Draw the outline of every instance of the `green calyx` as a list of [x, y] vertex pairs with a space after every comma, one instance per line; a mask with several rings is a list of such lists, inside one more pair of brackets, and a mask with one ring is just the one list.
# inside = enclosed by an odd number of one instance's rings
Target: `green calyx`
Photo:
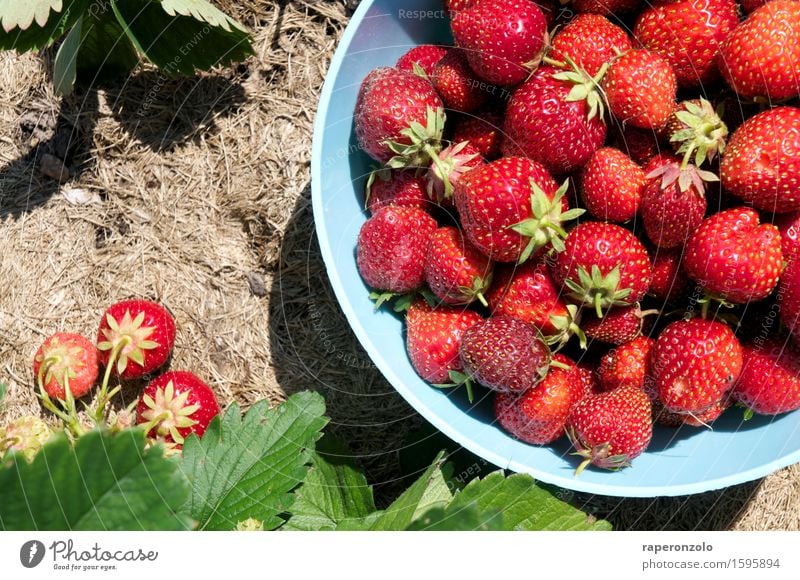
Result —
[[578, 478], [588, 465], [593, 464], [600, 468], [615, 471], [631, 465], [628, 456], [624, 454], [610, 455], [610, 443], [604, 443], [591, 447], [583, 442], [572, 427], [566, 429], [567, 436], [576, 451], [572, 454], [583, 459], [576, 470], [574, 476]]
[[686, 168], [692, 160], [697, 167], [707, 161], [711, 161], [718, 155], [724, 153], [728, 131], [727, 127], [721, 118], [721, 109], [716, 112], [710, 102], [700, 97], [699, 103], [692, 101], [685, 101], [678, 106], [683, 108], [673, 113], [682, 128], [674, 130], [670, 136], [670, 142], [678, 146], [677, 153], [683, 156], [681, 168]]
[[631, 293], [632, 289], [619, 289], [620, 279], [620, 269], [617, 265], [609, 274], [603, 275], [598, 266], [593, 264], [590, 275], [582, 266], [577, 269], [579, 281], [568, 279], [564, 282], [574, 298], [589, 306], [594, 307], [597, 318], [603, 318], [603, 310], [613, 306], [628, 306], [626, 299]]
[[664, 190], [676, 182], [681, 192], [686, 192], [689, 188], [693, 186], [696, 194], [700, 197], [704, 196], [705, 190], [705, 183], [719, 181], [718, 176], [712, 172], [700, 169], [696, 165], [688, 164], [685, 166], [670, 162], [668, 162], [652, 171], [646, 175], [646, 179], [650, 179], [661, 178], [660, 190]]
[[552, 325], [556, 328], [557, 332], [555, 334], [545, 337], [545, 342], [557, 351], [563, 347], [573, 335], [577, 336], [582, 349], [587, 349], [587, 340], [585, 334], [579, 325], [580, 315], [580, 310], [578, 306], [573, 304], [566, 305], [567, 313], [564, 315], [552, 315], [549, 317]]
[[365, 208], [367, 208], [372, 192], [372, 188], [378, 179], [384, 182], [388, 182], [391, 178], [391, 170], [385, 166], [380, 168], [374, 168], [369, 175], [365, 187]]
[[412, 167], [426, 167], [431, 161], [438, 163], [438, 154], [442, 146], [441, 142], [445, 123], [445, 115], [442, 108], [434, 109], [428, 106], [426, 114], [426, 122], [424, 126], [415, 120], [407, 128], [402, 130], [399, 134], [408, 139], [411, 143], [401, 143], [389, 140], [383, 142], [395, 155], [385, 163], [386, 167], [397, 169]]
[[568, 188], [568, 180], [562, 184], [551, 200], [532, 179], [530, 183], [532, 191], [530, 200], [532, 217], [510, 226], [512, 230], [530, 239], [520, 256], [518, 263], [523, 263], [536, 251], [550, 243], [557, 252], [562, 252], [565, 248], [563, 241], [567, 234], [563, 227], [563, 223], [577, 218], [586, 211], [582, 209], [571, 209], [566, 212], [562, 211], [562, 200]]
[[458, 387], [463, 385], [466, 389], [468, 400], [470, 404], [474, 403], [474, 390], [473, 388], [474, 384], [471, 376], [461, 372], [450, 369], [449, 374], [450, 383], [431, 384], [432, 387], [439, 389], [448, 389]]
[[463, 153], [464, 148], [468, 145], [469, 141], [464, 141], [447, 148], [439, 154], [433, 156], [429, 176], [427, 186], [427, 193], [430, 198], [438, 202], [452, 198], [453, 194], [452, 177], [464, 172], [467, 165], [475, 159], [479, 154]]
[[489, 306], [484, 294], [491, 284], [493, 273], [489, 272], [486, 276], [474, 276], [472, 282], [472, 287], [459, 286], [458, 291], [461, 296], [465, 298], [465, 304], [470, 303], [477, 299], [482, 305], [488, 308]]
[[603, 121], [605, 110], [600, 83], [605, 75], [609, 64], [604, 64], [595, 76], [591, 77], [569, 57], [565, 56], [566, 64], [572, 69], [560, 73], [554, 74], [552, 78], [574, 84], [567, 96], [566, 100], [571, 102], [586, 101], [589, 110], [588, 115], [589, 122], [597, 116]]

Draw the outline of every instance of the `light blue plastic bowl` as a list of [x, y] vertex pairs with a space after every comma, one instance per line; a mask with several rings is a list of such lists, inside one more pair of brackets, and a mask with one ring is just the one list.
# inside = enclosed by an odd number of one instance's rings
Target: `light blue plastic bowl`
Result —
[[376, 66], [392, 66], [408, 48], [423, 43], [451, 43], [448, 22], [441, 10], [441, 0], [407, 0], [401, 4], [387, 0], [363, 0], [346, 30], [331, 65], [321, 96], [315, 127], [312, 162], [313, 207], [320, 247], [335, 294], [358, 339], [381, 372], [414, 409], [454, 441], [493, 464], [519, 472], [528, 473], [539, 480], [577, 491], [616, 496], [641, 497], [670, 496], [698, 493], [754, 480], [800, 460], [800, 412], [772, 418], [759, 416], [745, 423], [740, 412], [732, 409], [709, 430], [692, 428], [676, 430], [657, 428], [648, 451], [633, 461], [634, 466], [614, 473], [588, 469], [577, 478], [572, 475], [577, 463], [565, 441], [546, 447], [530, 446], [511, 438], [495, 424], [489, 395], [471, 408], [461, 393], [431, 388], [415, 374], [405, 351], [402, 319], [384, 309], [376, 313], [356, 267], [355, 248], [359, 230], [366, 217], [363, 207], [363, 188], [371, 161], [358, 147], [353, 132], [353, 112], [361, 80]]

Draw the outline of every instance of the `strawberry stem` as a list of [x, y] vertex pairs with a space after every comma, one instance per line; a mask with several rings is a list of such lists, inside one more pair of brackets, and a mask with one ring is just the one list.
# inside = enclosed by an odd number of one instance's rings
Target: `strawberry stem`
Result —
[[103, 379], [100, 390], [97, 397], [97, 406], [93, 417], [97, 426], [105, 421], [106, 412], [106, 408], [111, 398], [119, 392], [119, 386], [110, 393], [108, 391], [108, 386], [112, 370], [122, 350], [131, 343], [131, 338], [127, 336], [123, 336], [110, 352]]
[[73, 436], [78, 437], [83, 434], [83, 430], [80, 425], [77, 415], [74, 397], [69, 386], [69, 376], [65, 373], [64, 380], [64, 388], [66, 401], [58, 401], [66, 408], [61, 409], [56, 405], [44, 389], [44, 377], [52, 366], [61, 362], [61, 356], [53, 356], [45, 359], [40, 366], [37, 376], [37, 383], [39, 391], [38, 395], [44, 407], [58, 417]]

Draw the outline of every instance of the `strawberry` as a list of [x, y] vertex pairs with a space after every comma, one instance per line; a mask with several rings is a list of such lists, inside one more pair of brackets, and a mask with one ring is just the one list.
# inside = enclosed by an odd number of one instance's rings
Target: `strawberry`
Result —
[[465, 240], [462, 232], [457, 227], [445, 226], [435, 231], [431, 237], [424, 264], [425, 278], [430, 288], [444, 303], [454, 305], [467, 304], [477, 299], [487, 305], [484, 294], [491, 284], [493, 268], [492, 262]]
[[501, 315], [492, 317], [476, 324], [464, 332], [460, 347], [460, 355], [465, 374], [493, 391], [521, 393], [539, 383], [547, 373], [550, 363], [550, 351], [537, 330], [521, 320], [508, 316]]
[[661, 249], [679, 247], [701, 223], [707, 209], [706, 190], [705, 182], [717, 180], [716, 176], [710, 172], [702, 170], [689, 163], [683, 169], [681, 160], [671, 155], [662, 154], [655, 157], [645, 166], [646, 180], [642, 193], [640, 212], [644, 228], [648, 238]]
[[553, 357], [561, 366], [551, 366], [543, 380], [534, 387], [528, 389], [521, 394], [515, 393], [496, 393], [494, 407], [495, 415], [501, 426], [513, 436], [529, 444], [543, 445], [554, 441], [563, 435], [567, 417], [573, 405], [584, 396], [584, 386], [578, 369], [573, 362], [563, 355], [558, 354]]
[[800, 96], [800, 3], [793, 0], [772, 0], [751, 13], [746, 20], [730, 33], [720, 50], [719, 66], [723, 77], [738, 95], [744, 99], [762, 98], [773, 102]]
[[69, 390], [73, 398], [79, 398], [90, 392], [98, 377], [98, 349], [91, 341], [80, 335], [71, 333], [56, 333], [46, 339], [38, 349], [34, 357], [33, 371], [39, 385], [50, 398], [65, 401]]
[[599, 73], [603, 66], [619, 54], [626, 52], [632, 48], [631, 40], [625, 30], [612, 23], [602, 15], [589, 13], [578, 15], [561, 29], [557, 32], [552, 41], [548, 59], [565, 63], [567, 56], [584, 71], [593, 77]]
[[481, 79], [496, 85], [514, 85], [524, 80], [539, 64], [545, 45], [547, 25], [543, 12], [535, 3], [528, 0], [483, 0], [475, 5], [456, 13], [451, 23], [452, 30], [456, 45], [465, 49], [470, 66]]
[[666, 131], [671, 144], [676, 154], [683, 155], [683, 162], [685, 166], [692, 161], [699, 167], [706, 161], [712, 162], [716, 156], [724, 152], [728, 131], [726, 124], [722, 120], [720, 115], [706, 99], [700, 98], [679, 102], [668, 119]]
[[622, 127], [616, 122], [612, 126], [614, 130], [615, 136], [614, 142], [616, 147], [630, 156], [633, 161], [641, 166], [645, 165], [653, 158], [660, 153], [663, 148], [659, 140], [659, 134], [655, 131], [651, 129], [642, 129], [629, 125]]
[[412, 171], [391, 170], [385, 168], [371, 173], [366, 186], [366, 208], [372, 215], [380, 208], [391, 205], [417, 208], [423, 210], [430, 210], [433, 205], [426, 193], [426, 180]]
[[543, 65], [527, 80], [514, 91], [506, 109], [504, 129], [503, 153], [508, 156], [517, 155], [527, 157], [541, 163], [553, 174], [566, 174], [584, 165], [596, 150], [602, 146], [606, 136], [606, 128], [603, 118], [603, 103], [597, 88], [597, 81], [579, 70], [567, 71]]
[[485, 163], [479, 151], [466, 140], [447, 147], [433, 158], [427, 173], [427, 184], [426, 189], [430, 198], [443, 205], [452, 204], [453, 189], [463, 174]]
[[449, 13], [451, 18], [457, 13], [464, 10], [469, 8], [478, 3], [481, 0], [443, 0], [443, 4], [446, 11]]
[[652, 437], [651, 403], [647, 396], [641, 389], [630, 386], [622, 386], [611, 391], [587, 397], [575, 404], [568, 415], [566, 431], [578, 455], [585, 459], [576, 470], [576, 475], [580, 474], [587, 465], [592, 464], [603, 469], [616, 470], [627, 466], [646, 449]]
[[455, 189], [454, 199], [468, 240], [488, 257], [499, 262], [522, 262], [551, 242], [556, 249], [562, 248], [563, 224], [581, 214], [583, 210], [569, 210], [564, 196], [566, 183], [560, 188], [542, 165], [532, 160], [516, 157], [504, 157], [462, 175]]
[[719, 322], [695, 318], [671, 323], [660, 334], [653, 349], [651, 367], [659, 398], [667, 410], [679, 413], [701, 414], [719, 401], [731, 388], [739, 376], [742, 366], [742, 348], [730, 328]]
[[37, 453], [52, 436], [52, 432], [47, 424], [41, 418], [33, 416], [25, 416], [16, 418], [0, 429], [0, 459], [4, 459], [7, 453], [20, 453], [28, 462], [32, 462]]
[[785, 340], [771, 338], [754, 345], [743, 345], [743, 365], [741, 373], [732, 390], [732, 397], [753, 412], [766, 415], [775, 415], [788, 412], [800, 408], [800, 352]]
[[625, 222], [634, 218], [637, 214], [645, 181], [645, 174], [641, 167], [623, 152], [611, 147], [604, 147], [597, 150], [580, 173], [579, 186], [582, 200], [588, 212], [598, 219], [615, 222]]
[[581, 399], [592, 395], [601, 393], [602, 391], [594, 369], [589, 363], [578, 363], [576, 367], [579, 373], [583, 387], [583, 394]]
[[165, 364], [171, 355], [175, 340], [176, 330], [174, 318], [164, 307], [157, 303], [145, 300], [125, 300], [112, 305], [106, 311], [101, 318], [97, 341], [100, 364], [106, 368], [107, 375], [113, 373], [124, 379], [139, 378], [152, 373]]
[[438, 150], [444, 125], [444, 113], [442, 101], [429, 81], [411, 72], [380, 66], [369, 73], [360, 87], [355, 110], [355, 132], [360, 147], [374, 159], [393, 168], [425, 166], [430, 159]]
[[739, 23], [737, 6], [734, 0], [677, 0], [669, 3], [664, 2], [649, 7], [640, 13], [634, 28], [634, 36], [644, 48], [660, 54], [668, 61], [676, 75], [678, 85], [682, 88], [691, 88], [708, 84], [718, 76], [716, 59], [721, 45], [729, 34]]
[[780, 318], [795, 340], [800, 342], [800, 293], [800, 260], [790, 258], [780, 278], [780, 281], [776, 295], [780, 308]]
[[441, 306], [433, 308], [422, 298], [411, 303], [406, 316], [407, 329], [406, 344], [409, 357], [415, 370], [425, 381], [436, 384], [449, 383], [451, 371], [461, 371], [463, 367], [459, 355], [459, 348], [463, 334], [469, 328], [483, 320], [481, 316], [474, 311]]
[[588, 312], [581, 322], [581, 327], [586, 336], [598, 341], [615, 345], [621, 345], [629, 342], [642, 335], [645, 326], [646, 316], [658, 313], [658, 310], [652, 310], [642, 311], [638, 303], [630, 306], [612, 306], [602, 318], [598, 318], [595, 313]]
[[424, 260], [431, 237], [437, 227], [436, 221], [424, 211], [416, 208], [389, 206], [380, 209], [361, 226], [357, 244], [357, 262], [359, 271], [366, 284], [375, 289], [395, 293], [405, 293], [419, 288], [424, 282]]
[[669, 116], [674, 108], [677, 89], [677, 81], [670, 65], [664, 58], [656, 53], [643, 49], [632, 49], [612, 61], [602, 81], [602, 87], [607, 99], [609, 110], [620, 123], [627, 124], [646, 129], [661, 130], [666, 124]]
[[458, 118], [455, 122], [453, 136], [453, 143], [469, 142], [471, 146], [475, 147], [484, 158], [492, 160], [500, 156], [503, 136], [501, 129], [503, 121], [503, 115], [495, 109], [485, 109], [472, 116], [466, 115]]
[[779, 229], [781, 236], [781, 240], [782, 254], [785, 260], [791, 259], [796, 255], [800, 249], [800, 212], [794, 212], [775, 216], [774, 225]]
[[602, 391], [609, 391], [624, 386], [631, 386], [641, 389], [645, 389], [645, 383], [650, 373], [650, 353], [655, 343], [654, 339], [643, 336], [639, 336], [631, 341], [620, 345], [606, 353], [601, 359], [597, 369], [597, 378]]
[[[413, 47], [398, 59], [396, 66], [397, 69], [413, 73], [421, 70], [427, 77], [431, 77], [435, 66], [449, 51], [448, 47], [426, 44]], [[414, 69], [416, 64], [419, 69]]]
[[564, 242], [565, 250], [556, 256], [552, 271], [556, 283], [567, 287], [572, 297], [579, 302], [594, 307], [598, 318], [602, 318], [604, 310], [613, 305], [629, 305], [638, 302], [646, 294], [652, 276], [649, 257], [642, 243], [629, 231], [617, 225], [599, 222], [584, 222], [573, 229]]
[[770, 294], [777, 284], [782, 268], [781, 238], [779, 230], [773, 225], [760, 223], [758, 213], [751, 209], [740, 207], [719, 212], [704, 220], [688, 240], [685, 248], [684, 267], [689, 277], [695, 280], [708, 292], [734, 303], [741, 304], [764, 299]]
[[734, 132], [727, 145], [720, 167], [722, 186], [731, 194], [760, 210], [781, 213], [800, 210], [800, 108], [784, 106], [765, 111], [750, 118]]
[[186, 371], [170, 371], [159, 376], [149, 383], [142, 393], [138, 401], [136, 423], [145, 425], [150, 438], [165, 442], [174, 448], [181, 449], [186, 437], [193, 433], [201, 438], [214, 417], [220, 414], [221, 410], [213, 390], [194, 374]]
[[447, 108], [463, 112], [470, 112], [479, 108], [486, 100], [492, 87], [487, 87], [480, 80], [476, 78], [469, 65], [464, 51], [457, 48], [452, 48], [447, 53], [435, 66], [430, 77], [434, 87]]
[[721, 399], [710, 406], [707, 410], [700, 413], [677, 413], [669, 411], [657, 400], [652, 402], [653, 408], [653, 416], [658, 423], [663, 426], [675, 428], [684, 425], [695, 427], [711, 428], [711, 424], [726, 410], [732, 405], [732, 398], [728, 395], [724, 395]]
[[571, 5], [577, 13], [591, 13], [609, 16], [621, 13], [628, 13], [638, 9], [644, 0], [572, 0]]
[[648, 294], [666, 303], [677, 300], [686, 294], [689, 283], [688, 277], [682, 265], [682, 249], [676, 249], [668, 250], [660, 249], [652, 253], [652, 262], [653, 278]]

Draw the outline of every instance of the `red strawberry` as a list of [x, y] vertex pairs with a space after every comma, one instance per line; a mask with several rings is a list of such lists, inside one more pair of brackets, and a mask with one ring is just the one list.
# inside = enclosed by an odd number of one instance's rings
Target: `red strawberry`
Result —
[[366, 284], [375, 289], [395, 293], [405, 293], [419, 288], [424, 282], [424, 261], [430, 239], [437, 227], [436, 221], [424, 211], [416, 208], [389, 206], [379, 210], [363, 224], [359, 233], [357, 247], [357, 262], [359, 271]]
[[719, 154], [724, 153], [728, 131], [726, 124], [722, 120], [720, 115], [706, 99], [700, 98], [679, 102], [668, 120], [666, 132], [669, 136], [670, 142], [676, 154], [683, 156], [684, 165], [692, 162], [699, 167], [706, 161], [712, 161]]
[[460, 143], [466, 141], [476, 148], [483, 157], [492, 160], [500, 156], [503, 135], [501, 129], [503, 121], [503, 116], [500, 112], [493, 109], [486, 109], [471, 116], [461, 116], [455, 122], [453, 137], [453, 143]]
[[465, 232], [470, 242], [491, 259], [501, 262], [524, 262], [535, 252], [551, 243], [557, 248], [563, 246], [560, 237], [564, 235], [563, 224], [581, 214], [583, 210], [569, 210], [564, 196], [566, 184], [560, 188], [542, 165], [529, 159], [514, 157], [505, 157], [475, 169], [463, 175], [455, 188], [455, 202]]
[[154, 379], [144, 390], [138, 402], [136, 422], [147, 426], [149, 437], [172, 444], [179, 450], [188, 436], [193, 433], [202, 437], [213, 418], [220, 414], [221, 410], [213, 390], [194, 374], [186, 371], [170, 371]]
[[566, 431], [579, 456], [585, 458], [576, 471], [577, 476], [589, 463], [604, 469], [616, 470], [627, 466], [646, 449], [652, 437], [651, 403], [647, 396], [641, 389], [628, 386], [623, 386], [611, 391], [582, 399], [572, 407], [568, 417]]
[[606, 18], [598, 14], [579, 14], [558, 32], [553, 39], [550, 52], [548, 58], [554, 61], [566, 62], [565, 58], [568, 57], [589, 75], [593, 77], [599, 73], [603, 65], [611, 61], [613, 57], [632, 49], [631, 41], [625, 30], [612, 23]]
[[501, 426], [515, 437], [529, 444], [542, 445], [554, 441], [563, 435], [567, 417], [573, 405], [583, 398], [584, 386], [578, 369], [573, 362], [563, 355], [557, 354], [552, 358], [567, 368], [551, 366], [544, 379], [535, 386], [522, 393], [497, 393], [494, 406], [496, 417]]
[[640, 209], [644, 229], [649, 239], [660, 248], [674, 248], [682, 245], [689, 236], [701, 223], [707, 208], [705, 181], [712, 181], [717, 179], [715, 175], [689, 164], [683, 170], [681, 160], [671, 155], [662, 154], [652, 159], [644, 168], [647, 180], [643, 188]]
[[572, 297], [582, 303], [594, 307], [598, 317], [602, 318], [602, 311], [613, 305], [627, 305], [636, 303], [643, 298], [648, 289], [652, 275], [649, 257], [642, 243], [629, 231], [617, 225], [598, 222], [584, 222], [573, 229], [564, 242], [565, 250], [557, 255], [552, 272], [556, 282], [568, 288]]
[[464, 237], [460, 230], [451, 226], [444, 226], [435, 231], [431, 237], [424, 264], [425, 278], [431, 290], [445, 303], [454, 305], [467, 304], [477, 299], [487, 305], [484, 295], [491, 283], [493, 267], [492, 262], [471, 245]]
[[792, 335], [795, 340], [800, 342], [800, 298], [800, 260], [790, 258], [780, 278], [779, 286], [776, 294], [780, 308], [780, 318]]
[[370, 72], [361, 84], [355, 110], [355, 131], [360, 147], [374, 159], [395, 168], [410, 166], [416, 167], [425, 166], [432, 156], [438, 149], [444, 125], [444, 113], [442, 101], [429, 81], [411, 72], [385, 67], [379, 67]]
[[754, 11], [727, 38], [720, 51], [719, 66], [724, 78], [740, 97], [747, 99], [761, 97], [773, 102], [800, 96], [800, 3], [793, 0], [772, 0]]
[[612, 306], [602, 318], [598, 318], [595, 313], [587, 312], [581, 322], [581, 327], [586, 336], [595, 340], [609, 344], [620, 345], [627, 343], [642, 335], [646, 316], [658, 313], [658, 310], [652, 310], [642, 311], [638, 303], [630, 306]]
[[436, 64], [431, 75], [431, 82], [447, 108], [463, 112], [470, 112], [479, 108], [486, 100], [492, 87], [488, 87], [477, 78], [468, 64], [466, 55], [462, 49], [453, 48]]
[[707, 84], [714, 80], [718, 73], [716, 60], [721, 45], [729, 34], [739, 23], [737, 6], [734, 0], [677, 0], [669, 3], [660, 3], [645, 9], [638, 17], [634, 30], [634, 37], [646, 48], [663, 56], [670, 64], [675, 73], [680, 87], [694, 87]]
[[521, 393], [539, 383], [547, 373], [550, 363], [550, 352], [541, 335], [535, 328], [520, 320], [509, 316], [494, 316], [471, 327], [463, 334], [460, 349], [460, 355], [464, 370], [467, 375], [493, 391]]
[[742, 371], [732, 391], [732, 397], [756, 414], [774, 415], [788, 412], [800, 408], [800, 353], [785, 340], [772, 338], [757, 344], [743, 346], [743, 364]]
[[730, 328], [719, 322], [696, 318], [672, 322], [660, 333], [653, 351], [651, 366], [659, 398], [670, 412], [701, 414], [716, 403], [730, 390], [740, 373], [742, 366], [742, 348]]
[[74, 398], [80, 398], [90, 391], [98, 378], [98, 354], [96, 346], [83, 336], [71, 333], [56, 333], [45, 340], [34, 355], [33, 371], [38, 383], [50, 399], [67, 400], [67, 387]]
[[576, 367], [579, 373], [584, 388], [582, 399], [591, 395], [598, 394], [602, 392], [600, 385], [593, 367], [587, 363], [580, 363], [576, 365]]
[[490, 83], [500, 85], [514, 85], [525, 79], [538, 65], [544, 49], [547, 26], [542, 10], [533, 2], [526, 0], [483, 0], [476, 5], [456, 13], [451, 24], [456, 45], [466, 50], [470, 66], [480, 78]]
[[625, 222], [634, 218], [637, 214], [645, 181], [645, 172], [629, 157], [617, 149], [604, 147], [595, 152], [581, 172], [579, 180], [579, 187], [584, 205], [589, 212], [598, 219], [615, 222]]
[[579, 13], [590, 13], [608, 15], [631, 12], [637, 9], [643, 2], [643, 0], [573, 0], [570, 5]]
[[503, 143], [504, 154], [508, 156], [517, 155], [527, 157], [541, 163], [553, 174], [566, 174], [584, 165], [596, 150], [602, 146], [606, 136], [606, 128], [603, 118], [603, 107], [596, 80], [579, 71], [568, 72], [548, 66], [542, 66], [526, 81], [515, 90], [507, 107], [504, 126], [505, 136]]
[[597, 376], [599, 384], [603, 391], [609, 391], [624, 386], [631, 386], [641, 389], [645, 389], [645, 382], [650, 372], [650, 353], [655, 342], [652, 338], [640, 336], [607, 352], [601, 359], [597, 369]]
[[719, 212], [704, 220], [687, 242], [685, 249], [684, 267], [688, 275], [710, 293], [734, 303], [744, 304], [766, 298], [777, 285], [782, 268], [781, 237], [777, 228], [770, 224], [760, 224], [759, 217], [754, 210], [740, 207]]
[[653, 416], [657, 422], [661, 425], [674, 428], [686, 425], [697, 427], [711, 428], [711, 424], [726, 410], [732, 405], [732, 398], [728, 395], [726, 395], [702, 413], [676, 413], [668, 411], [659, 401], [652, 401], [653, 407]]
[[619, 124], [616, 123], [612, 126], [616, 135], [615, 143], [617, 148], [629, 155], [633, 161], [640, 165], [645, 165], [660, 152], [663, 148], [659, 140], [659, 136], [657, 132], [651, 129], [642, 129], [629, 125], [620, 128]]
[[664, 302], [674, 301], [685, 295], [689, 285], [688, 277], [682, 265], [682, 249], [676, 249], [670, 250], [660, 249], [652, 253], [653, 258], [652, 263], [653, 279], [648, 293], [658, 299]]
[[397, 60], [396, 68], [402, 70], [409, 72], [415, 72], [415, 64], [429, 77], [431, 77], [435, 66], [448, 52], [448, 48], [443, 46], [424, 44], [412, 48]]
[[751, 117], [735, 131], [729, 141], [720, 166], [722, 185], [730, 193], [760, 210], [778, 213], [800, 210], [800, 109], [793, 107], [777, 107]]
[[459, 355], [459, 346], [464, 332], [472, 326], [483, 320], [479, 314], [470, 310], [442, 307], [432, 308], [424, 299], [418, 299], [412, 303], [408, 310], [406, 318], [407, 330], [406, 344], [409, 357], [415, 370], [425, 381], [436, 384], [444, 384], [450, 381], [450, 371], [461, 371], [463, 367]]
[[426, 193], [426, 180], [412, 171], [382, 169], [371, 173], [366, 186], [366, 205], [369, 212], [373, 214], [379, 209], [389, 205], [418, 208], [424, 210], [429, 210], [433, 205]]
[[124, 379], [134, 379], [150, 374], [166, 363], [173, 349], [176, 333], [175, 321], [170, 313], [162, 306], [154, 302], [143, 300], [125, 300], [110, 306], [103, 315], [100, 324], [97, 342], [100, 364], [105, 367], [111, 366], [110, 371]]
[[642, 49], [633, 49], [612, 61], [602, 83], [610, 111], [619, 122], [641, 128], [659, 130], [664, 127], [675, 105], [677, 86], [675, 74], [666, 60], [656, 53]]
[[468, 142], [464, 141], [447, 147], [433, 158], [427, 173], [427, 184], [426, 189], [430, 198], [444, 205], [452, 203], [453, 190], [463, 174], [485, 163], [479, 151]]
[[781, 236], [782, 254], [786, 261], [797, 255], [800, 248], [800, 212], [794, 212], [775, 216], [774, 225], [779, 229]]

